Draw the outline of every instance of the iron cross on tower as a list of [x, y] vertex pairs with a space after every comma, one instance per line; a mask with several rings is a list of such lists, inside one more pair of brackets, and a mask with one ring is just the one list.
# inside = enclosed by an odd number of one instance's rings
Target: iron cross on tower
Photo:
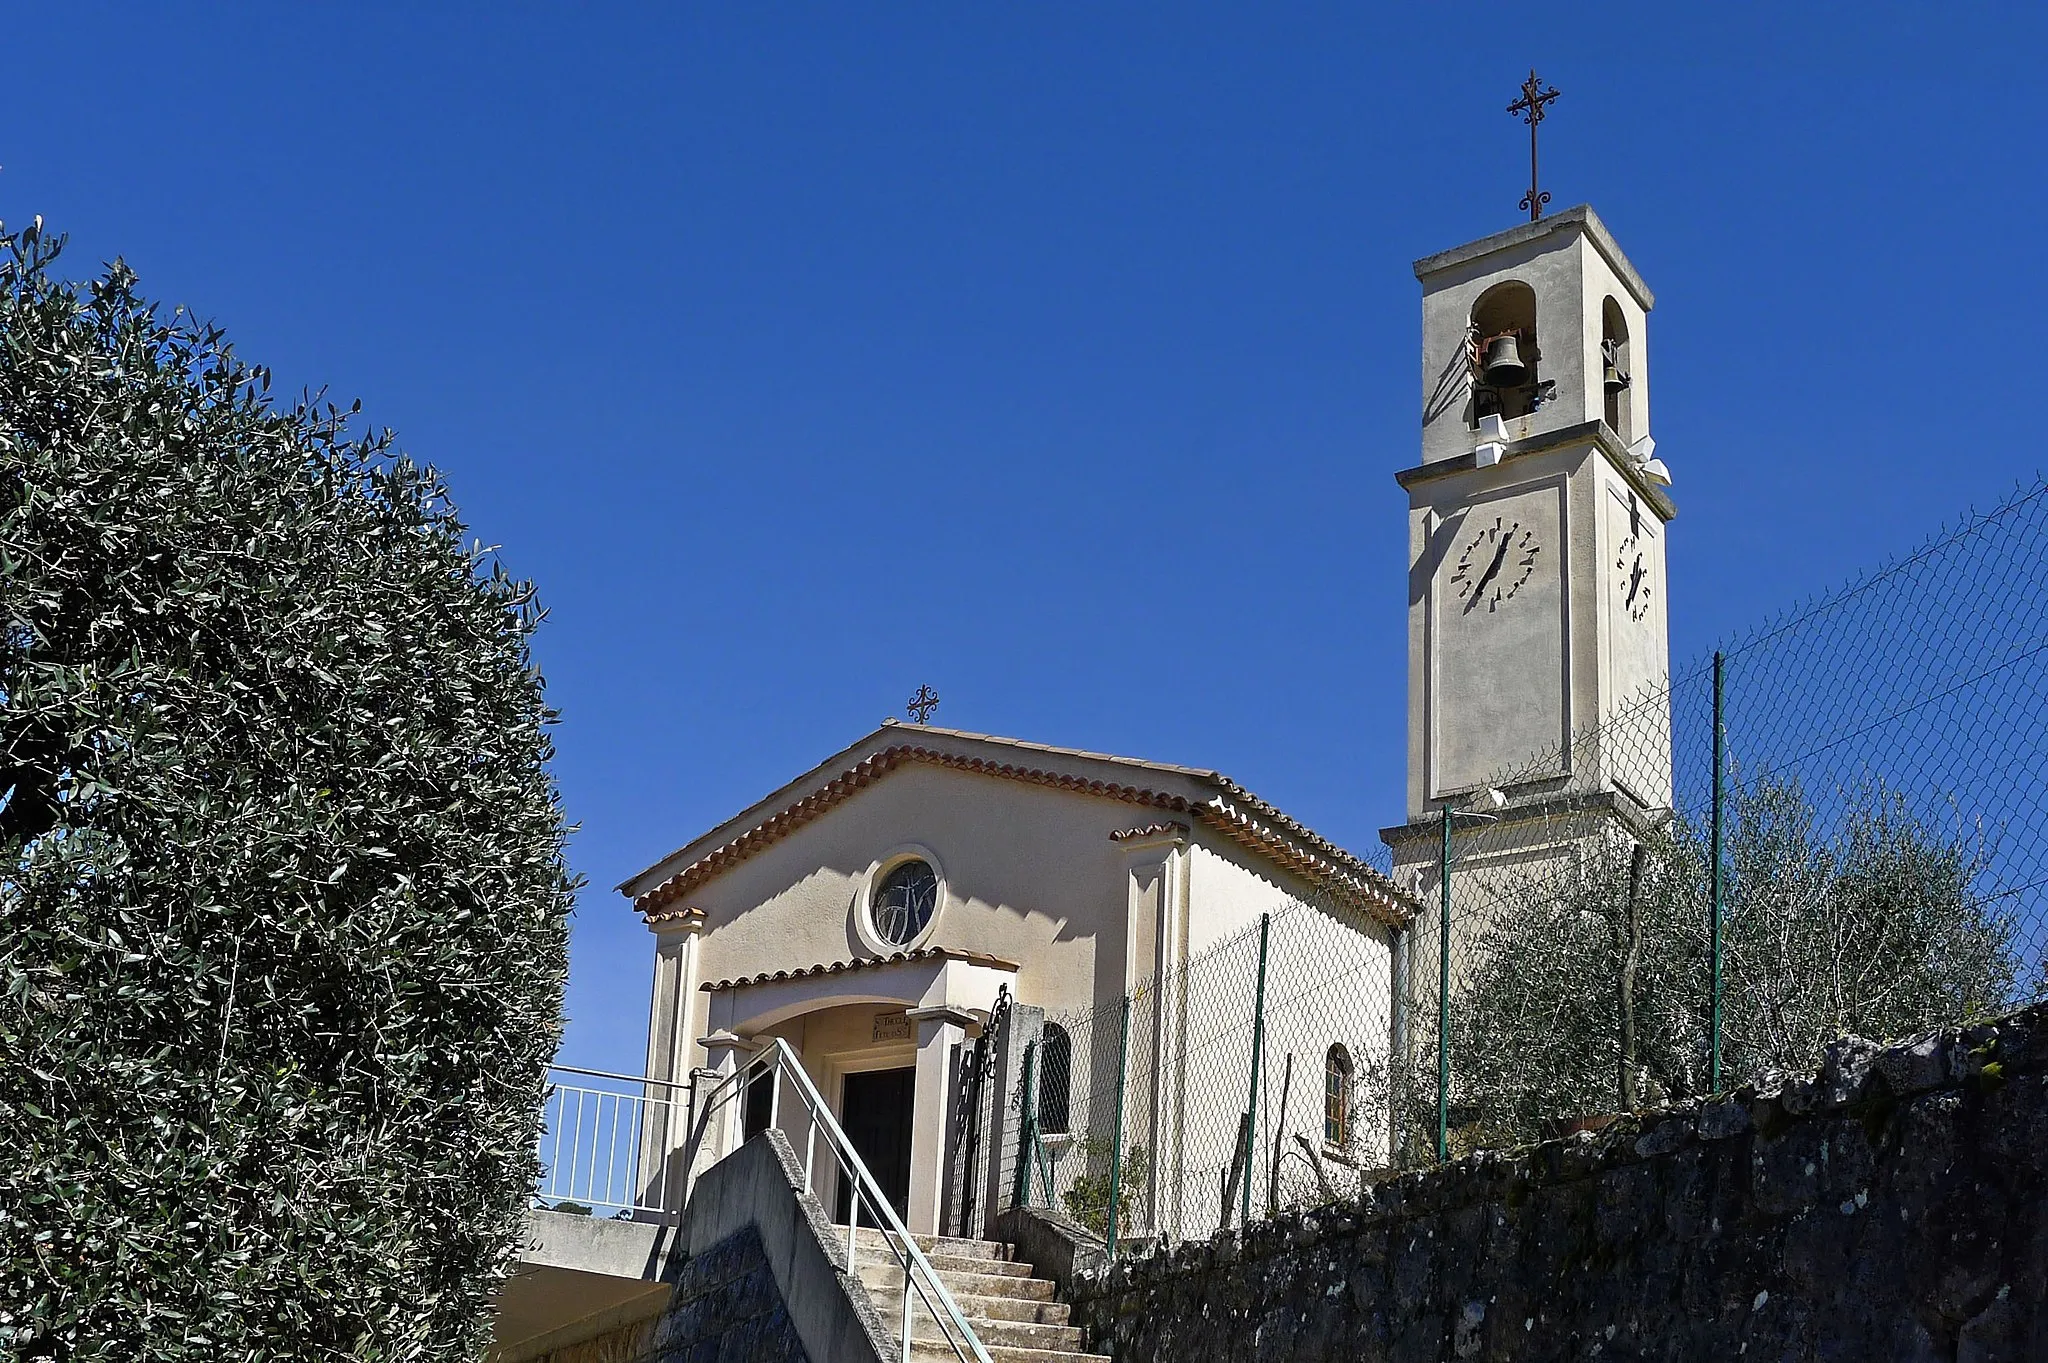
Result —
[[1543, 206], [1550, 201], [1552, 195], [1539, 189], [1537, 167], [1538, 127], [1546, 116], [1545, 106], [1557, 99], [1560, 92], [1554, 87], [1545, 89], [1533, 66], [1528, 78], [1521, 86], [1521, 98], [1507, 107], [1509, 113], [1522, 115], [1531, 132], [1531, 186], [1518, 206], [1528, 210], [1531, 222], [1540, 219]]
[[927, 723], [931, 711], [937, 707], [940, 697], [927, 685], [921, 684], [917, 692], [906, 705], [906, 711], [913, 722], [922, 725]]

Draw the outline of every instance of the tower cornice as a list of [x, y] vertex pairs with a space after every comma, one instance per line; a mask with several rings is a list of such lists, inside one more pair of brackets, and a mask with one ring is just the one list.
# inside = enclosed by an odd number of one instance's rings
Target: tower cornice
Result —
[[1645, 313], [1654, 307], [1654, 295], [1590, 205], [1580, 204], [1548, 216], [1417, 260], [1412, 266], [1417, 280], [1426, 282], [1455, 268], [1554, 234], [1576, 230], [1584, 233]]
[[[1673, 520], [1678, 512], [1666, 489], [1650, 480], [1629, 455], [1614, 432], [1603, 421], [1595, 420], [1543, 433], [1507, 444], [1501, 462], [1578, 443], [1596, 443], [1611, 465], [1644, 500], [1654, 507], [1665, 523]], [[1474, 471], [1480, 467], [1476, 451], [1464, 455], [1425, 463], [1395, 473], [1396, 481], [1406, 490], [1435, 480]]]

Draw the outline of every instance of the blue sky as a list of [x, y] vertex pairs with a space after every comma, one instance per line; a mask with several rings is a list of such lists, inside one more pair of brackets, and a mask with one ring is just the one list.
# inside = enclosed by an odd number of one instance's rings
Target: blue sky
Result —
[[10, 17], [0, 142], [0, 216], [71, 233], [74, 270], [123, 254], [153, 294], [217, 319], [288, 388], [325, 385], [445, 471], [470, 522], [552, 609], [539, 653], [561, 712], [559, 774], [589, 885], [576, 929], [568, 1059], [628, 1069], [641, 1061], [649, 939], [610, 886], [868, 730], [924, 682], [944, 696], [937, 722], [1222, 769], [1338, 841], [1362, 850], [1402, 811], [1404, 500], [1391, 475], [1418, 458], [1417, 257], [1513, 225], [1526, 171], [1526, 133], [1503, 110], [1531, 63], [1564, 92], [1543, 132], [1554, 206], [1593, 202], [1653, 289], [1654, 433], [1675, 477], [1669, 608], [1679, 657], [1895, 552], [2035, 471], [2043, 329], [2043, 8], [1719, 6], [1685, 19], [1653, 6], [1056, 6], [286, 7], [171, 11], [134, 6], [41, 7]]

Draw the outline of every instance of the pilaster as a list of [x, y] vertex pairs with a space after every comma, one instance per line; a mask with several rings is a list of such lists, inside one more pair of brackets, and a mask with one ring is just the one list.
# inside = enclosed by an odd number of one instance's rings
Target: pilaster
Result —
[[961, 1047], [970, 1026], [979, 1026], [979, 1019], [968, 1011], [943, 1005], [908, 1010], [907, 1015], [917, 1028], [910, 1181], [905, 1225], [915, 1234], [941, 1234], [944, 1192], [952, 1183], [948, 1162]]

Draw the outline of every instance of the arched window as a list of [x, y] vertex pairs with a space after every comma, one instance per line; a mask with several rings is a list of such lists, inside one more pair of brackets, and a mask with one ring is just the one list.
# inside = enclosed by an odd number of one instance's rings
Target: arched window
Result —
[[1326, 1144], [1340, 1149], [1349, 1147], [1351, 1137], [1351, 1115], [1354, 1071], [1352, 1059], [1342, 1044], [1332, 1044], [1326, 1053], [1324, 1139]]
[[1069, 1033], [1058, 1024], [1046, 1023], [1043, 1029], [1040, 1051], [1040, 1072], [1037, 1098], [1038, 1124], [1041, 1134], [1067, 1134], [1071, 1129], [1072, 1042]]
[[1512, 419], [1535, 412], [1548, 386], [1541, 376], [1541, 348], [1538, 340], [1536, 295], [1530, 285], [1511, 279], [1494, 286], [1478, 299], [1471, 314], [1474, 386], [1468, 420], [1475, 430], [1481, 417], [1493, 414]]
[[1603, 416], [1609, 428], [1627, 445], [1633, 442], [1631, 385], [1632, 358], [1626, 319], [1615, 299], [1610, 297], [1603, 302], [1601, 356], [1603, 401]]

